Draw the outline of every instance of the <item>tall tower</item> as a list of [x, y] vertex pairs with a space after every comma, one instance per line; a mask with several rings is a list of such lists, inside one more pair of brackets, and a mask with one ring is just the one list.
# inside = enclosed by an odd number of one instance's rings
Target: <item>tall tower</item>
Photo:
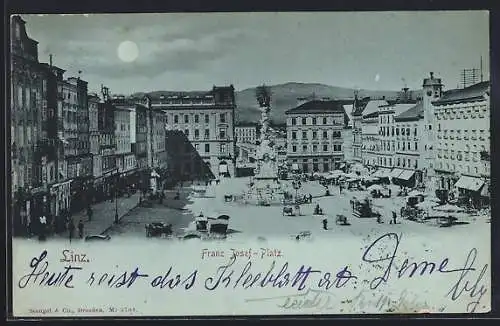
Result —
[[424, 151], [422, 157], [423, 158], [424, 178], [427, 187], [434, 191], [437, 186], [437, 179], [434, 171], [435, 165], [435, 137], [436, 127], [434, 113], [434, 108], [431, 102], [440, 98], [442, 94], [442, 84], [440, 78], [434, 78], [433, 72], [430, 72], [430, 78], [424, 78], [423, 85], [423, 97], [422, 102], [424, 114], [424, 125], [422, 138], [424, 136]]

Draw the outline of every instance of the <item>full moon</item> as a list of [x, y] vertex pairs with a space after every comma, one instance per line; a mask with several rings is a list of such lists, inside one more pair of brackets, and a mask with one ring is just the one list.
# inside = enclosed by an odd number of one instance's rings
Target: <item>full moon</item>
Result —
[[128, 40], [120, 43], [118, 47], [117, 52], [118, 58], [124, 62], [132, 62], [136, 60], [139, 54], [139, 50], [137, 45], [135, 42], [129, 41]]
[[378, 74], [376, 74], [375, 79], [375, 80], [377, 83], [380, 79], [380, 75]]

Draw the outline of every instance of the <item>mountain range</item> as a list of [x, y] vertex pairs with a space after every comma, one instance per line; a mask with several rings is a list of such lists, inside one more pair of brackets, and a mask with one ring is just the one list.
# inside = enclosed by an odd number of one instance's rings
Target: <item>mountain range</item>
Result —
[[[298, 102], [297, 98], [306, 97], [320, 99], [324, 98], [345, 100], [354, 98], [355, 89], [339, 87], [316, 83], [306, 83], [290, 82], [288, 83], [267, 86], [271, 89], [271, 119], [273, 123], [280, 124], [285, 122], [285, 111], [292, 108], [296, 107]], [[256, 86], [239, 91], [234, 92], [237, 106], [235, 114], [235, 118], [236, 122], [257, 122], [260, 118], [260, 113], [258, 103], [256, 99]], [[378, 91], [359, 89], [358, 94], [359, 98], [366, 97], [377, 98], [396, 99], [401, 91]], [[158, 91], [147, 93], [153, 95], [157, 93], [169, 94], [170, 93], [175, 94], [180, 92]], [[200, 92], [183, 92], [183, 94], [199, 94]], [[132, 96], [139, 96], [144, 95], [144, 93], [137, 93]]]

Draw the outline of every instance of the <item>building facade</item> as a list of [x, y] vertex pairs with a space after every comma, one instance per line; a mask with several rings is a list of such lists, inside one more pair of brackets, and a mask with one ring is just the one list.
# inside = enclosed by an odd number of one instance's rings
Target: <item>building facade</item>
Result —
[[[425, 137], [423, 137], [425, 129], [423, 103], [420, 102], [409, 109], [401, 113], [394, 117], [394, 130], [395, 153], [393, 161], [394, 165], [398, 170], [393, 175], [397, 174], [401, 170], [399, 175], [393, 177], [400, 180], [401, 184], [412, 187], [424, 183], [424, 169], [425, 167], [423, 158], [425, 155]], [[391, 130], [391, 138], [392, 136], [392, 128]]]
[[379, 119], [379, 107], [388, 105], [388, 103], [385, 99], [380, 100], [367, 100], [366, 104], [362, 105], [361, 110], [361, 145], [361, 160], [364, 165], [370, 167], [378, 167], [378, 156], [380, 149]]
[[235, 167], [235, 150], [234, 113], [236, 105], [233, 86], [225, 87], [214, 87], [211, 91], [203, 93], [175, 94], [161, 94], [152, 98], [152, 109], [165, 111], [165, 125], [168, 130], [182, 130], [210, 169], [213, 175], [217, 176], [226, 174], [234, 175]]
[[352, 117], [352, 152], [352, 159], [354, 162], [363, 163], [363, 156], [362, 158], [363, 151], [362, 130], [363, 112], [370, 98], [364, 98], [360, 100], [357, 94], [355, 94], [352, 111], [351, 117]]
[[27, 232], [27, 227], [31, 226], [35, 227], [41, 223], [40, 217], [45, 216], [49, 219], [48, 223], [52, 223], [48, 200], [49, 189], [46, 184], [57, 182], [55, 171], [57, 142], [53, 134], [49, 134], [50, 124], [55, 118], [55, 89], [48, 87], [52, 74], [45, 64], [38, 62], [38, 43], [27, 35], [25, 23], [19, 16], [12, 16], [11, 23], [11, 114], [10, 120], [11, 134], [11, 186], [13, 221], [14, 233], [20, 233]]
[[101, 176], [94, 178], [94, 186], [96, 199], [99, 200], [112, 197], [117, 180], [118, 172], [116, 165], [115, 151], [117, 146], [115, 135], [114, 108], [110, 100], [107, 88], [103, 87], [102, 90], [102, 102], [98, 103], [98, 118], [99, 140], [99, 150], [101, 158]]
[[89, 133], [90, 153], [92, 156], [92, 166], [93, 170], [92, 174], [94, 179], [102, 177], [102, 156], [100, 150], [100, 144], [99, 125], [98, 121], [99, 111], [98, 106], [100, 102], [100, 99], [97, 94], [89, 94], [88, 97], [89, 121]]
[[255, 144], [258, 138], [258, 125], [257, 123], [245, 122], [238, 122], [235, 127], [235, 131], [236, 143], [246, 143]]
[[342, 136], [344, 124], [344, 115], [343, 102], [337, 101], [325, 101], [315, 100], [302, 104], [295, 108], [286, 111], [287, 130], [287, 163], [293, 170], [297, 170], [305, 173], [318, 172], [326, 172], [335, 169], [338, 164], [344, 160], [343, 147], [343, 140]]
[[398, 151], [402, 148], [400, 143], [398, 143], [400, 136], [399, 129], [396, 125], [395, 117], [404, 112], [410, 109], [416, 105], [416, 103], [390, 103], [392, 104], [384, 105], [379, 107], [378, 123], [379, 127], [379, 149], [377, 156], [377, 166], [387, 169], [391, 169], [396, 166], [397, 159], [395, 159], [396, 151]]
[[447, 91], [438, 99], [432, 102], [434, 110], [436, 139], [434, 144], [435, 152], [435, 165], [437, 188], [451, 190], [456, 187], [461, 195], [468, 196], [478, 205], [481, 197], [489, 197], [490, 177], [490, 87], [489, 82], [482, 82], [465, 88]]
[[[134, 176], [137, 166], [135, 155], [132, 150], [131, 113], [133, 110], [126, 105], [119, 105], [113, 100], [114, 113], [115, 133], [116, 149], [115, 151], [116, 167], [120, 176], [119, 187], [121, 190], [125, 189], [134, 183]], [[135, 129], [134, 134], [135, 136]]]

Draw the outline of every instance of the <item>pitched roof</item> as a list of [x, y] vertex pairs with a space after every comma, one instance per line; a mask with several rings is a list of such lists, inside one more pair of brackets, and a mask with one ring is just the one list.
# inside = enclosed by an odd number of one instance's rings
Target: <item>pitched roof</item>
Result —
[[391, 105], [383, 106], [383, 107], [388, 109], [388, 111], [380, 111], [380, 113], [388, 112], [392, 112], [396, 115], [398, 115], [412, 108], [416, 105], [416, 101], [415, 103], [398, 103]]
[[424, 117], [423, 103], [421, 102], [409, 109], [403, 112], [395, 117], [395, 121], [405, 121], [416, 120], [420, 119]]
[[372, 113], [374, 112], [378, 112], [380, 106], [388, 105], [388, 102], [385, 100], [370, 100], [366, 105], [366, 106], [362, 112], [364, 116]]
[[294, 114], [305, 113], [309, 114], [320, 113], [344, 113], [344, 107], [345, 101], [339, 100], [321, 101], [323, 100], [314, 100], [305, 103], [295, 108], [290, 109], [285, 112], [285, 114]]
[[460, 103], [474, 101], [482, 99], [486, 93], [489, 93], [490, 85], [489, 81], [485, 81], [470, 86], [462, 89], [455, 89], [444, 92], [442, 96], [438, 100], [431, 102], [435, 105], [442, 105], [456, 103]]

